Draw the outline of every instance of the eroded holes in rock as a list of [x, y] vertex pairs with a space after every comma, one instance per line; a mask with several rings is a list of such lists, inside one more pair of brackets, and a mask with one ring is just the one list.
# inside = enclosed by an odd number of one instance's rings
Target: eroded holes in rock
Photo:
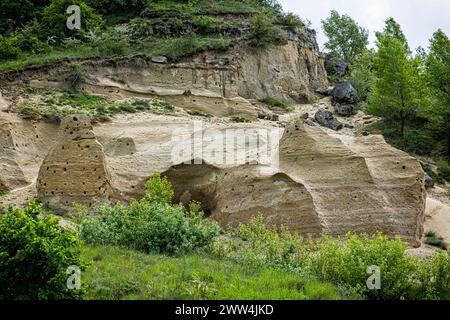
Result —
[[67, 171], [67, 168], [62, 169], [65, 171]]
[[56, 170], [54, 170], [53, 173], [56, 174]]
[[49, 168], [49, 167], [47, 167], [46, 169], [48, 172]]
[[402, 169], [405, 170], [406, 168], [406, 166], [402, 166]]
[[66, 149], [64, 148], [66, 147], [62, 146], [62, 150]]
[[73, 117], [73, 121], [78, 121], [78, 118], [77, 117]]

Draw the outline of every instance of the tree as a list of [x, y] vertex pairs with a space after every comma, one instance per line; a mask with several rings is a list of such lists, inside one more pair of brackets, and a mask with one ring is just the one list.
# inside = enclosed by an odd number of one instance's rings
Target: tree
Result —
[[326, 20], [322, 20], [322, 27], [326, 36], [327, 36], [328, 40], [325, 44], [326, 48], [337, 53], [338, 55], [348, 63], [350, 63], [358, 56], [365, 51], [368, 44], [368, 30], [361, 27], [348, 15], [341, 15], [333, 9], [330, 16]]
[[367, 50], [364, 52], [354, 60], [350, 68], [352, 73], [350, 75], [351, 81], [357, 92], [358, 101], [366, 101], [369, 95], [370, 89], [372, 85], [376, 78], [373, 71], [374, 56], [375, 54], [373, 50]]
[[374, 58], [374, 73], [377, 78], [371, 86], [371, 93], [366, 110], [369, 113], [383, 117], [391, 121], [399, 123], [401, 136], [404, 135], [405, 126], [407, 121], [415, 116], [417, 108], [420, 104], [420, 88], [418, 68], [419, 63], [418, 58], [412, 59], [406, 39], [398, 24], [391, 18], [386, 21], [386, 26], [383, 32], [376, 32], [377, 42], [377, 51]]
[[437, 125], [437, 127], [444, 129], [446, 133], [447, 145], [447, 156], [450, 157], [450, 42], [448, 36], [440, 29], [434, 33], [430, 43], [429, 52], [425, 60], [426, 72], [426, 78], [430, 93], [430, 107], [427, 111], [428, 118]]

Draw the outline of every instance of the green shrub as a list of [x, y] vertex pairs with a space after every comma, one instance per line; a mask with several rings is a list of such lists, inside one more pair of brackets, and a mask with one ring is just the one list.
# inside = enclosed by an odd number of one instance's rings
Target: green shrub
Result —
[[441, 178], [447, 181], [450, 181], [450, 166], [447, 160], [443, 159], [438, 159], [436, 162], [437, 167], [438, 169], [438, 173]]
[[300, 17], [290, 12], [288, 13], [283, 15], [279, 18], [279, 22], [284, 28], [288, 30], [295, 31], [299, 28], [305, 27], [305, 24]]
[[171, 185], [170, 181], [165, 177], [161, 178], [158, 172], [154, 172], [151, 177], [147, 182], [145, 187], [146, 189], [146, 193], [144, 197], [145, 200], [151, 203], [155, 203], [170, 204], [174, 195], [174, 192]]
[[88, 244], [104, 244], [121, 246], [146, 252], [173, 254], [183, 254], [198, 249], [208, 248], [219, 233], [219, 228], [215, 222], [203, 219], [203, 213], [199, 208], [198, 203], [192, 203], [188, 210], [182, 205], [174, 205], [170, 203], [173, 193], [169, 183], [165, 178], [161, 179], [158, 174], [154, 174], [147, 184], [147, 192], [143, 199], [139, 201], [134, 200], [127, 206], [119, 204], [112, 207], [104, 205], [95, 210], [95, 218], [88, 218], [86, 213], [81, 213], [81, 236]]
[[261, 102], [274, 107], [278, 107], [288, 111], [292, 110], [292, 106], [291, 104], [287, 102], [276, 98], [270, 97], [268, 96], [261, 100]]
[[210, 16], [198, 16], [193, 19], [192, 24], [195, 30], [201, 34], [205, 34], [209, 33], [211, 27], [214, 26], [219, 26], [223, 24], [223, 20], [218, 19]]
[[[406, 252], [407, 245], [399, 240], [391, 240], [381, 234], [371, 237], [364, 235], [348, 234], [342, 239], [337, 239], [326, 236], [306, 242], [298, 235], [292, 234], [285, 229], [268, 228], [264, 225], [262, 217], [258, 217], [252, 219], [249, 224], [242, 224], [236, 229], [231, 229], [222, 237], [215, 242], [212, 251], [217, 257], [224, 257], [248, 265], [264, 266], [286, 270], [323, 281], [332, 283], [356, 295], [362, 295], [371, 299], [436, 299], [449, 297], [450, 290], [449, 274], [450, 263], [450, 252], [441, 251], [426, 259], [415, 258]], [[372, 274], [367, 269], [372, 266], [380, 268], [380, 289], [371, 290], [367, 286], [367, 281]]]
[[2, 197], [8, 193], [8, 191], [5, 187], [0, 184], [0, 197]]
[[248, 36], [248, 40], [251, 47], [263, 49], [268, 47], [273, 44], [278, 43], [284, 39], [281, 33], [279, 28], [273, 25], [271, 20], [264, 14], [259, 14], [252, 17], [251, 22], [250, 33]]
[[[360, 293], [365, 295], [370, 298], [381, 299], [399, 299], [407, 296], [411, 288], [410, 277], [414, 272], [414, 261], [405, 251], [407, 246], [399, 240], [389, 240], [386, 236], [379, 234], [374, 238], [370, 238], [366, 235], [348, 234], [343, 241], [336, 240], [329, 237], [323, 237], [316, 243], [316, 252], [310, 256], [308, 270], [323, 280], [328, 280], [335, 283], [345, 283], [353, 287]], [[369, 277], [366, 269], [370, 266], [376, 266], [380, 268], [381, 278], [381, 288], [378, 290], [368, 290], [366, 282]]]
[[129, 43], [126, 37], [118, 35], [113, 32], [104, 32], [97, 38], [93, 41], [93, 45], [98, 51], [100, 56], [105, 57], [119, 56], [123, 56], [127, 54], [129, 49]]
[[10, 207], [0, 217], [0, 300], [9, 299], [26, 300], [49, 299], [78, 299], [83, 297], [84, 291], [83, 286], [78, 290], [70, 290], [67, 286], [67, 281], [70, 275], [66, 272], [68, 267], [74, 265], [82, 269], [86, 267], [80, 258], [79, 248], [80, 242], [77, 237], [76, 233], [60, 226], [56, 217], [51, 215], [42, 216], [42, 208], [31, 201], [25, 210]]
[[0, 60], [13, 59], [17, 58], [21, 52], [20, 48], [17, 45], [17, 38], [13, 37], [8, 38], [4, 38], [1, 34], [0, 36]]
[[253, 264], [261, 266], [270, 266], [300, 272], [304, 266], [305, 258], [308, 254], [307, 249], [300, 237], [289, 232], [283, 227], [279, 233], [275, 227], [271, 229], [266, 227], [263, 221], [263, 217], [260, 215], [253, 218], [249, 224], [242, 224], [236, 229], [229, 230], [226, 237], [215, 242], [213, 248], [213, 253], [219, 257], [225, 257], [247, 264]]

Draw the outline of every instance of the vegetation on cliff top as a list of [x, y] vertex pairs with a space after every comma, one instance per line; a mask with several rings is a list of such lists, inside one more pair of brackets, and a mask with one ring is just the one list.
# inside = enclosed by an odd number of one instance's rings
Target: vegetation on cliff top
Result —
[[[238, 39], [243, 43], [248, 40], [249, 45], [261, 48], [283, 40], [281, 29], [293, 30], [304, 27], [305, 23], [295, 15], [283, 13], [276, 1], [262, 0], [219, 0], [215, 1], [203, 0], [178, 1], [172, 0], [147, 1], [143, 0], [126, 1], [118, 0], [111, 3], [107, 1], [75, 0], [43, 1], [33, 5], [28, 2], [22, 7], [7, 3], [0, 4], [0, 19], [4, 18], [5, 23], [0, 26], [0, 72], [19, 70], [31, 65], [42, 64], [63, 59], [84, 59], [98, 57], [104, 58], [140, 55], [164, 55], [173, 59], [205, 49], [224, 50]], [[81, 10], [81, 28], [72, 30], [66, 28], [66, 22], [70, 15], [66, 10], [71, 5], [78, 5]], [[21, 10], [31, 11], [26, 13]]]

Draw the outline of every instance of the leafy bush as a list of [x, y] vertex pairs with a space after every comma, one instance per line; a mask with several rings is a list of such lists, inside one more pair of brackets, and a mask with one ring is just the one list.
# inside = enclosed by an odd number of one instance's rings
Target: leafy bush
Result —
[[75, 265], [83, 270], [84, 264], [80, 258], [79, 247], [80, 243], [75, 232], [64, 228], [59, 225], [57, 218], [51, 215], [42, 216], [42, 208], [31, 201], [25, 210], [10, 207], [0, 217], [0, 300], [9, 299], [26, 300], [49, 299], [78, 299], [83, 297], [84, 291], [83, 287], [78, 290], [70, 290], [67, 286], [67, 281], [69, 276], [66, 272], [69, 266]]
[[[379, 234], [372, 238], [367, 235], [348, 234], [343, 238], [336, 239], [328, 236], [323, 236], [317, 240], [306, 242], [298, 235], [292, 234], [282, 227], [280, 232], [275, 228], [271, 229], [263, 225], [263, 220], [260, 216], [253, 219], [248, 225], [242, 224], [236, 229], [229, 230], [224, 237], [214, 243], [213, 253], [219, 257], [225, 257], [246, 264], [279, 268], [335, 284], [352, 292], [373, 299], [433, 299], [444, 298], [448, 296], [450, 287], [450, 252], [441, 251], [426, 259], [415, 258], [406, 252], [407, 245], [399, 240], [389, 240], [386, 236]], [[367, 286], [367, 281], [372, 274], [367, 271], [370, 266], [380, 267], [381, 285], [379, 290], [370, 290]]]
[[227, 257], [246, 264], [250, 264], [263, 265], [291, 270], [301, 271], [308, 253], [305, 245], [300, 237], [293, 234], [282, 228], [280, 232], [275, 228], [270, 229], [265, 226], [263, 221], [263, 217], [260, 215], [251, 220], [249, 224], [242, 224], [236, 229], [229, 230], [226, 238], [215, 241], [213, 249], [213, 253], [219, 257]]
[[[308, 268], [321, 279], [331, 281], [337, 283], [344, 283], [348, 284], [354, 288], [360, 293], [366, 295], [370, 298], [395, 299], [406, 297], [411, 287], [409, 280], [411, 274], [414, 270], [414, 261], [405, 251], [407, 246], [399, 240], [390, 240], [385, 236], [378, 234], [373, 240], [366, 235], [359, 236], [354, 234], [349, 234], [344, 238], [345, 242], [341, 242], [328, 237], [321, 238], [317, 245], [317, 252], [311, 255]], [[380, 268], [381, 276], [381, 288], [378, 290], [368, 290], [366, 283], [369, 276], [366, 269], [370, 266], [376, 266]]]
[[192, 24], [196, 31], [200, 33], [205, 34], [209, 33], [211, 27], [214, 26], [219, 26], [225, 23], [221, 20], [210, 16], [198, 16], [193, 19]]
[[14, 59], [18, 57], [18, 56], [21, 52], [20, 48], [18, 48], [17, 43], [17, 38], [13, 37], [8, 38], [4, 38], [1, 34], [0, 37], [0, 60], [7, 59]]
[[250, 33], [248, 36], [248, 40], [251, 47], [258, 48], [266, 48], [273, 44], [277, 43], [283, 40], [283, 37], [281, 33], [279, 28], [273, 25], [271, 20], [264, 14], [259, 14], [252, 17], [251, 22]]
[[295, 31], [299, 28], [305, 27], [305, 24], [300, 17], [290, 12], [288, 13], [283, 15], [279, 18], [279, 22], [284, 28], [288, 30]]
[[287, 102], [276, 98], [270, 97], [268, 96], [261, 100], [261, 102], [274, 107], [278, 107], [288, 111], [292, 110], [292, 106], [291, 104]]
[[133, 200], [128, 207], [121, 204], [112, 207], [104, 205], [96, 210], [94, 218], [89, 219], [86, 213], [82, 213], [81, 224], [81, 237], [89, 244], [104, 244], [121, 246], [146, 252], [173, 254], [183, 254], [196, 249], [209, 247], [219, 232], [219, 228], [216, 223], [208, 220], [203, 220], [203, 213], [196, 202], [191, 204], [188, 210], [181, 205], [174, 205], [169, 202], [174, 194], [166, 178], [161, 179], [156, 172], [147, 184], [147, 194], [139, 201]]

